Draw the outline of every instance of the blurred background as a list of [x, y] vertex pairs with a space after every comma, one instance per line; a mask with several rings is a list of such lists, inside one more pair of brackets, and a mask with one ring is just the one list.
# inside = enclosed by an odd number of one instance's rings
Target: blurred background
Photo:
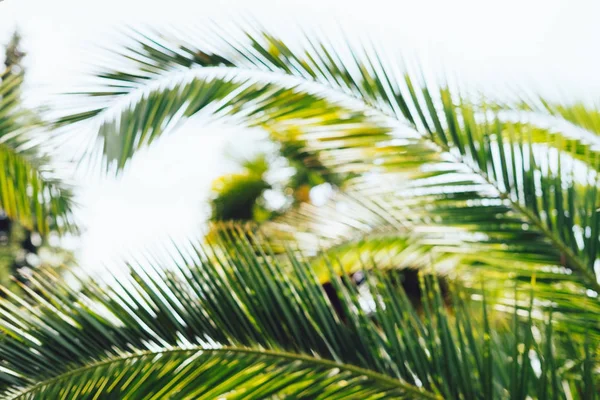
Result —
[[[80, 83], [79, 77], [103, 61], [98, 55], [103, 47], [119, 43], [120, 35], [127, 26], [177, 27], [201, 24], [211, 19], [220, 24], [233, 20], [256, 20], [284, 35], [297, 35], [299, 27], [324, 33], [342, 30], [363, 40], [372, 40], [390, 52], [399, 51], [417, 58], [433, 71], [460, 71], [460, 78], [475, 84], [501, 90], [507, 81], [516, 86], [525, 83], [541, 92], [563, 90], [581, 98], [600, 89], [600, 56], [597, 51], [600, 26], [596, 20], [600, 12], [600, 2], [579, 0], [507, 1], [495, 5], [479, 1], [422, 1], [292, 0], [282, 3], [276, 0], [197, 2], [173, 0], [167, 2], [132, 0], [85, 2], [70, 0], [4, 0], [0, 5], [0, 45], [9, 47], [1, 56], [13, 54], [17, 45], [17, 61], [26, 73], [25, 98], [28, 105], [45, 107], [41, 100]], [[76, 195], [79, 205], [75, 213], [82, 226], [82, 236], [49, 240], [48, 245], [66, 249], [66, 257], [75, 257], [81, 265], [92, 269], [162, 242], [167, 238], [183, 238], [197, 235], [209, 219], [267, 219], [293, 202], [304, 201], [319, 202], [327, 193], [327, 182], [318, 174], [310, 174], [294, 162], [294, 149], [272, 148], [263, 132], [191, 120], [180, 127], [176, 134], [161, 138], [162, 144], [141, 151], [120, 177], [108, 177], [67, 167], [62, 172], [78, 186]], [[35, 249], [40, 238], [16, 231], [2, 243], [11, 255], [19, 248]], [[247, 204], [228, 204], [238, 187], [244, 187]], [[66, 142], [57, 156], [68, 158], [75, 148]], [[20, 256], [36, 257], [28, 250]], [[244, 215], [231, 215], [231, 210], [237, 210]], [[9, 256], [7, 263], [14, 263], [14, 257]], [[21, 39], [15, 44], [15, 31]]]

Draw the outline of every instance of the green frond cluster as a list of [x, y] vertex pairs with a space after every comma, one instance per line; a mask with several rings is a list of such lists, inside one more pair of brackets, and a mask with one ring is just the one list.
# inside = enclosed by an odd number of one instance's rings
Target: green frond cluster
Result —
[[[80, 280], [81, 290], [74, 290], [52, 275], [36, 275], [29, 290], [35, 301], [26, 308], [16, 296], [0, 302], [0, 326], [6, 337], [0, 342], [0, 352], [3, 362], [0, 375], [7, 398], [216, 398], [269, 398], [273, 396], [304, 398], [484, 398], [512, 396], [576, 396], [594, 391], [594, 377], [588, 382], [570, 377], [587, 375], [593, 355], [570, 337], [553, 331], [551, 321], [544, 326], [533, 318], [531, 298], [512, 315], [494, 311], [484, 303], [470, 301], [458, 288], [453, 292], [451, 313], [434, 279], [423, 276], [423, 310], [416, 310], [392, 274], [381, 272], [375, 264], [367, 266], [365, 283], [356, 288], [345, 274], [339, 276], [330, 269], [333, 295], [327, 293], [305, 260], [290, 254], [283, 261], [272, 254], [255, 255], [253, 246], [264, 239], [230, 231], [214, 247], [208, 248], [193, 244], [172, 259], [179, 260], [175, 269], [165, 270], [151, 261], [133, 265], [126, 280], [122, 278], [109, 284]], [[554, 365], [573, 365], [562, 372]]]
[[[599, 391], [600, 286], [597, 271], [600, 246], [598, 112], [591, 104], [561, 104], [547, 100], [491, 101], [452, 82], [435, 82], [410, 71], [377, 48], [334, 44], [307, 36], [292, 45], [265, 31], [251, 29], [227, 34], [215, 29], [169, 35], [134, 32], [123, 49], [114, 54], [115, 64], [96, 73], [98, 86], [73, 96], [78, 108], [55, 121], [57, 128], [90, 133], [89, 156], [100, 149], [105, 169], [120, 172], [137, 152], [193, 116], [217, 119], [240, 126], [263, 128], [273, 140], [294, 145], [327, 175], [346, 177], [325, 206], [306, 203], [257, 228], [226, 224], [211, 232], [210, 244], [172, 245], [181, 252], [171, 255], [172, 269], [150, 258], [132, 264], [126, 279], [108, 278], [110, 282], [95, 282], [82, 277], [74, 287], [49, 274], [36, 274], [27, 290], [31, 303], [9, 294], [0, 303], [0, 381], [8, 398], [316, 398], [593, 399]], [[418, 303], [403, 290], [401, 271], [420, 269]], [[448, 289], [440, 289], [440, 276]]]

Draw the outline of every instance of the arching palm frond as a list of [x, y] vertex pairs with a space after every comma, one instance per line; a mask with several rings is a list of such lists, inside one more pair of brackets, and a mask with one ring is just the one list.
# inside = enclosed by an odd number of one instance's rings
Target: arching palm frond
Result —
[[40, 127], [30, 113], [21, 107], [18, 88], [22, 79], [19, 75], [6, 75], [3, 80], [0, 76], [0, 209], [9, 217], [19, 222], [27, 228], [45, 233], [51, 229], [60, 230], [70, 229], [73, 224], [71, 213], [73, 202], [70, 188], [57, 177], [50, 164], [48, 155], [41, 146], [41, 138], [34, 135]]
[[[255, 126], [302, 141], [330, 171], [356, 177], [344, 187], [363, 203], [383, 226], [398, 229], [399, 237], [409, 237], [416, 254], [428, 254], [434, 262], [450, 260], [455, 265], [475, 266], [498, 272], [502, 279], [508, 276], [528, 280], [534, 275], [541, 281], [536, 290], [564, 312], [580, 313], [590, 326], [595, 324], [600, 288], [594, 267], [598, 258], [600, 217], [598, 211], [598, 153], [587, 139], [567, 135], [555, 121], [538, 121], [531, 116], [521, 118], [522, 107], [515, 107], [514, 114], [448, 85], [415, 78], [374, 49], [352, 48], [306, 38], [295, 47], [264, 31], [249, 30], [236, 36], [206, 32], [193, 39], [136, 34], [113, 68], [97, 73], [104, 88], [83, 93], [98, 100], [89, 109], [64, 117], [58, 124], [75, 124], [102, 140], [106, 162], [122, 169], [138, 148], [143, 147], [184, 119], [202, 112], [246, 126]], [[556, 293], [573, 293], [579, 294], [583, 308], [575, 307]], [[551, 112], [566, 121], [566, 113]]]
[[[290, 254], [284, 266], [268, 250], [258, 257], [255, 245], [265, 240], [232, 230], [214, 248], [191, 247], [172, 259], [178, 268], [164, 271], [150, 260], [132, 268], [128, 279], [118, 278], [108, 286], [81, 279], [77, 291], [48, 275], [37, 274], [32, 281], [33, 303], [22, 309], [18, 297], [0, 301], [0, 327], [5, 335], [0, 344], [2, 386], [8, 398], [94, 397], [215, 398], [268, 398], [275, 395], [299, 398], [486, 398], [508, 394], [515, 396], [570, 396], [577, 399], [598, 388], [590, 369], [596, 365], [592, 354], [570, 337], [571, 349], [558, 344], [565, 339], [559, 332], [552, 333], [552, 323], [538, 327], [524, 305], [524, 320], [515, 312], [512, 323], [482, 304], [472, 303], [455, 291], [452, 314], [448, 312], [434, 280], [423, 277], [423, 310], [416, 310], [392, 277], [373, 269], [363, 286], [356, 288], [345, 277], [331, 276], [336, 297], [329, 297], [303, 260]], [[572, 365], [567, 372], [552, 365]]]
[[375, 398], [388, 396], [396, 398], [437, 398], [431, 394], [381, 375], [359, 368], [312, 357], [278, 351], [239, 348], [216, 348], [193, 346], [191, 347], [132, 353], [119, 357], [109, 358], [39, 383], [32, 387], [13, 394], [12, 399], [52, 398], [74, 396], [78, 399], [90, 399], [114, 395], [125, 397], [150, 395], [155, 398], [232, 398], [239, 396], [246, 398], [268, 398], [272, 396], [298, 396], [302, 397], [325, 396], [364, 398]]

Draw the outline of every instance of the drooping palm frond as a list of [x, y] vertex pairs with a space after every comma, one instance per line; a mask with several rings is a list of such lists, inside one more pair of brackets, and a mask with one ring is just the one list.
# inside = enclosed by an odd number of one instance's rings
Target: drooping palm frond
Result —
[[[336, 299], [329, 297], [304, 260], [290, 253], [284, 265], [264, 248], [264, 255], [255, 255], [256, 245], [265, 239], [233, 231], [223, 235], [221, 244], [211, 248], [193, 246], [174, 257], [175, 269], [165, 270], [147, 260], [131, 269], [129, 279], [119, 279], [108, 285], [82, 279], [74, 290], [51, 275], [37, 274], [32, 281], [33, 304], [26, 304], [16, 296], [0, 301], [0, 329], [5, 333], [0, 343], [0, 379], [7, 398], [88, 398], [108, 396], [123, 398], [267, 398], [277, 396], [300, 398], [488, 398], [508, 395], [518, 398], [564, 396], [579, 398], [596, 390], [598, 383], [590, 370], [596, 367], [595, 356], [571, 338], [572, 349], [559, 345], [564, 338], [559, 332], [552, 333], [552, 322], [539, 329], [525, 307], [510, 322], [483, 304], [472, 303], [455, 291], [453, 311], [449, 313], [434, 280], [423, 277], [423, 319], [393, 278], [373, 268], [363, 286], [357, 288], [345, 277], [331, 276]], [[556, 365], [572, 365], [565, 371]], [[523, 310], [526, 318], [517, 316]]]
[[[370, 134], [385, 138], [390, 129], [382, 119], [372, 119], [355, 110], [350, 109], [337, 102], [331, 102], [320, 94], [303, 91], [294, 85], [264, 82], [260, 80], [239, 78], [230, 74], [216, 74], [197, 69], [191, 69], [158, 77], [147, 86], [139, 85], [126, 93], [105, 91], [94, 95], [106, 97], [106, 102], [99, 107], [62, 118], [57, 124], [71, 124], [80, 129], [90, 129], [101, 145], [108, 167], [114, 166], [121, 170], [137, 150], [149, 144], [162, 134], [169, 131], [181, 121], [200, 113], [218, 118], [228, 117], [230, 122], [259, 127], [276, 132], [282, 141], [288, 134], [295, 139], [298, 129], [297, 122], [301, 120], [303, 131], [328, 126], [334, 131], [361, 134]], [[369, 127], [369, 132], [365, 131], [365, 127]]]
[[[97, 75], [106, 84], [103, 90], [80, 93], [109, 98], [88, 110], [65, 117], [60, 122], [74, 122], [94, 117], [101, 112], [108, 114], [112, 100], [121, 99], [117, 109], [126, 107], [144, 91], [148, 91], [160, 84], [176, 84], [179, 80], [190, 77], [201, 70], [208, 74], [228, 73], [240, 78], [271, 82], [310, 83], [321, 90], [340, 94], [396, 120], [407, 120], [411, 124], [429, 131], [443, 129], [444, 120], [429, 114], [436, 111], [436, 92], [405, 72], [401, 60], [391, 61], [383, 56], [382, 52], [361, 47], [349, 47], [347, 43], [334, 46], [326, 40], [319, 40], [306, 36], [300, 45], [288, 45], [283, 40], [264, 30], [257, 30], [250, 27], [234, 33], [227, 33], [215, 26], [208, 29], [189, 32], [178, 31], [172, 34], [153, 32], [148, 34], [137, 32], [132, 35], [133, 41], [122, 50], [118, 50], [114, 69], [102, 67]], [[306, 103], [290, 103], [293, 107], [284, 108], [278, 116], [282, 118], [291, 109], [306, 107]], [[496, 105], [489, 105], [491, 110], [503, 107]], [[107, 115], [95, 121], [99, 123], [106, 119]], [[451, 91], [443, 94], [449, 100]]]
[[73, 203], [72, 194], [69, 186], [57, 177], [49, 161], [49, 156], [42, 146], [41, 139], [34, 134], [40, 127], [30, 113], [21, 107], [18, 88], [23, 78], [18, 75], [7, 75], [3, 80], [0, 76], [0, 209], [10, 217], [29, 229], [45, 233], [52, 229], [61, 231], [70, 229], [73, 225], [71, 210]]
[[109, 358], [37, 384], [21, 392], [14, 393], [10, 399], [66, 398], [96, 399], [102, 396], [137, 397], [148, 396], [155, 399], [166, 398], [234, 398], [238, 397], [259, 399], [277, 396], [300, 398], [412, 398], [435, 399], [436, 397], [409, 385], [404, 385], [389, 377], [356, 367], [303, 355], [283, 352], [240, 348], [215, 348], [194, 346], [189, 348], [179, 348], [128, 354], [121, 357]]

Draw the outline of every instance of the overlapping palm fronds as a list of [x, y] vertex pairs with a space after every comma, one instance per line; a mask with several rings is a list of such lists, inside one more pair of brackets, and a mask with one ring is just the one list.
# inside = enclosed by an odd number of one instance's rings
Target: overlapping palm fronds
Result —
[[73, 202], [71, 190], [65, 182], [58, 178], [49, 161], [48, 151], [44, 148], [47, 138], [41, 137], [44, 133], [40, 122], [32, 113], [24, 109], [21, 104], [19, 87], [23, 76], [10, 74], [0, 76], [0, 209], [9, 217], [29, 229], [44, 233], [50, 230], [64, 231], [73, 228], [71, 212]]
[[[399, 398], [434, 398], [551, 397], [592, 398], [597, 388], [593, 342], [578, 344], [577, 335], [566, 338], [552, 329], [551, 314], [545, 314], [546, 324], [539, 325], [531, 315], [530, 299], [508, 319], [480, 302], [473, 303], [455, 290], [450, 313], [434, 280], [423, 276], [423, 310], [417, 312], [394, 278], [372, 265], [364, 284], [356, 289], [346, 276], [331, 275], [336, 297], [327, 294], [305, 260], [289, 253], [286, 262], [268, 252], [256, 256], [255, 249], [265, 239], [232, 230], [211, 248], [189, 245], [172, 260], [178, 267], [165, 270], [149, 259], [131, 267], [129, 279], [117, 279], [109, 285], [82, 280], [77, 291], [51, 275], [37, 274], [28, 289], [35, 300], [25, 308], [17, 296], [0, 301], [0, 327], [5, 335], [0, 344], [1, 367], [0, 376], [5, 398], [20, 399], [65, 398], [298, 398], [356, 399]], [[530, 290], [518, 291], [518, 299], [528, 298]]]
[[[81, 281], [81, 293], [44, 276], [36, 279], [37, 305], [21, 317], [13, 304], [4, 301], [6, 340], [0, 344], [7, 393], [22, 397], [115, 395], [128, 396], [267, 398], [271, 396], [307, 398], [493, 398], [592, 398], [599, 389], [596, 382], [600, 305], [597, 266], [600, 231], [598, 188], [597, 112], [585, 105], [563, 105], [545, 100], [514, 102], [483, 99], [453, 84], [436, 82], [411, 73], [373, 47], [350, 47], [308, 37], [291, 45], [264, 31], [249, 30], [224, 35], [215, 30], [174, 36], [134, 33], [111, 67], [98, 71], [100, 89], [84, 90], [77, 110], [58, 120], [56, 125], [91, 134], [90, 153], [101, 147], [103, 162], [107, 169], [122, 170], [135, 153], [196, 114], [247, 127], [262, 127], [278, 140], [302, 144], [304, 153], [316, 158], [327, 173], [345, 175], [344, 185], [325, 207], [319, 208], [307, 203], [261, 228], [270, 235], [269, 242], [234, 228], [213, 231], [225, 236], [208, 249], [194, 248], [193, 265], [168, 272], [133, 268], [130, 280], [115, 287]], [[470, 291], [494, 301], [494, 312], [483, 303], [483, 315], [473, 312], [471, 301], [462, 301], [462, 289], [451, 290], [454, 300], [443, 299], [433, 280], [423, 279], [423, 310], [415, 310], [388, 268], [421, 267], [461, 279]], [[367, 282], [357, 288], [346, 274], [361, 270]], [[513, 286], [530, 283], [530, 297], [513, 296]], [[321, 288], [325, 280], [334, 287], [334, 299]], [[506, 311], [514, 312], [514, 321], [506, 324]]]
[[[137, 149], [147, 145], [181, 121], [196, 114], [208, 115], [246, 126], [258, 126], [275, 133], [281, 141], [288, 135], [301, 142], [332, 172], [354, 176], [344, 189], [379, 217], [373, 233], [398, 229], [398, 237], [410, 237], [411, 251], [405, 252], [407, 264], [414, 254], [428, 254], [431, 264], [477, 267], [502, 280], [508, 276], [528, 280], [537, 275], [539, 296], [554, 301], [556, 290], [577, 294], [593, 308], [576, 309], [591, 326], [595, 324], [600, 288], [594, 267], [598, 258], [598, 154], [591, 140], [564, 132], [557, 119], [578, 125], [591, 135], [596, 134], [581, 112], [560, 112], [554, 105], [544, 108], [499, 106], [450, 85], [427, 81], [402, 69], [400, 60], [390, 60], [375, 48], [341, 46], [307, 37], [292, 46], [267, 32], [250, 29], [236, 34], [222, 34], [215, 30], [185, 35], [134, 34], [131, 42], [121, 53], [113, 69], [104, 69], [97, 74], [104, 88], [83, 93], [84, 97], [97, 99], [89, 109], [66, 116], [57, 122], [91, 132], [102, 143], [106, 165], [122, 169]], [[301, 211], [307, 220], [315, 220], [315, 213]], [[348, 226], [356, 225], [351, 214], [346, 220]], [[554, 117], [539, 122], [540, 114]]]

